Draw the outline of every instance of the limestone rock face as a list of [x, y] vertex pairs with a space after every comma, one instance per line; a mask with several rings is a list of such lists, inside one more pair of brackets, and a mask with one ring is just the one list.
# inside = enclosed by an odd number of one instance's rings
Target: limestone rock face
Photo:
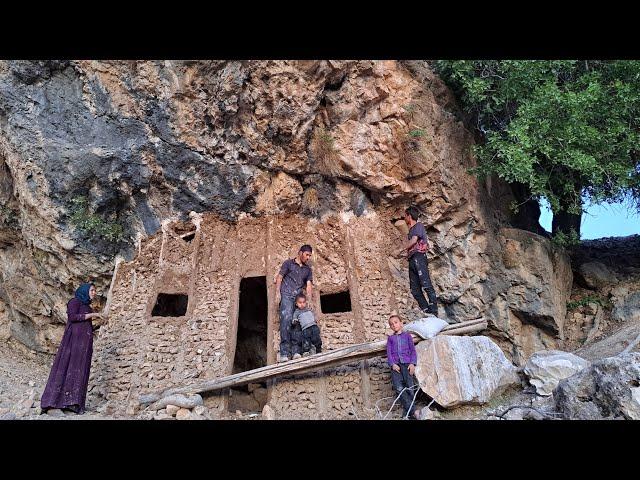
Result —
[[561, 381], [553, 393], [557, 409], [568, 419], [613, 419], [620, 418], [636, 420], [640, 420], [640, 353], [628, 353], [593, 362], [591, 366]]
[[519, 381], [515, 368], [496, 344], [485, 336], [464, 337], [442, 335], [420, 342], [416, 347], [418, 358], [415, 374], [422, 390], [435, 400], [441, 406], [447, 408], [468, 404], [484, 404], [494, 395]]
[[[378, 215], [391, 230], [402, 209], [412, 202], [421, 206], [434, 250], [429, 255], [431, 273], [446, 319], [456, 321], [486, 315], [492, 328], [489, 333], [519, 365], [535, 350], [554, 347], [563, 330], [565, 287], [570, 281], [564, 258], [547, 247], [548, 240], [498, 230], [505, 222], [511, 191], [498, 181], [480, 182], [467, 171], [476, 164], [471, 151], [473, 136], [459, 119], [453, 96], [425, 62], [366, 61], [2, 61], [0, 69], [0, 336], [11, 336], [33, 349], [54, 353], [66, 322], [65, 306], [80, 281], [94, 280], [99, 293], [97, 310], [105, 304], [117, 254], [129, 260], [139, 251], [140, 243], [160, 230], [165, 222], [186, 220], [190, 212], [215, 214], [228, 221], [277, 214], [301, 214], [311, 223], [333, 215]], [[410, 315], [416, 305], [408, 291], [407, 262], [400, 262], [390, 273], [406, 286], [406, 294], [396, 299], [401, 314]], [[502, 255], [506, 242], [512, 255]]]
[[489, 280], [493, 288], [489, 289], [494, 296], [490, 308], [489, 323], [496, 331], [497, 340], [504, 350], [513, 352], [513, 358], [516, 363], [522, 365], [531, 354], [538, 350], [554, 348], [558, 338], [563, 338], [566, 312], [566, 305], [570, 295], [573, 278], [569, 256], [561, 250], [554, 247], [550, 240], [534, 233], [510, 228], [501, 228], [499, 239], [501, 250], [501, 263], [497, 264]]
[[529, 381], [536, 389], [537, 394], [544, 396], [549, 396], [560, 381], [589, 366], [589, 362], [571, 353], [554, 350], [535, 352], [527, 362], [524, 368], [525, 374], [529, 377]]

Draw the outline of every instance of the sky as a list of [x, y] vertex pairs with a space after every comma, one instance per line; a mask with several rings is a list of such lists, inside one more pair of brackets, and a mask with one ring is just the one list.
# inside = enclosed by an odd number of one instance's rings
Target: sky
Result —
[[[582, 217], [581, 228], [581, 239], [585, 240], [616, 236], [624, 236], [636, 234], [640, 234], [640, 216], [637, 211], [624, 204], [617, 203], [615, 204], [585, 205], [585, 212]], [[552, 215], [547, 202], [544, 200], [540, 202], [541, 206], [541, 215], [539, 221], [542, 227], [551, 232]]]

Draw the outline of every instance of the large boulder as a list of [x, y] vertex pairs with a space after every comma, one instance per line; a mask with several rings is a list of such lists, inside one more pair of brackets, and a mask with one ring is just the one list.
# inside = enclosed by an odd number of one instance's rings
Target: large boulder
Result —
[[596, 361], [589, 367], [561, 381], [553, 393], [556, 404], [556, 409], [567, 419], [614, 419], [619, 418], [640, 420], [640, 353], [629, 353]]
[[524, 369], [525, 374], [529, 377], [529, 382], [535, 387], [538, 394], [544, 396], [549, 396], [561, 380], [568, 377], [589, 366], [589, 362], [571, 353], [555, 350], [548, 350], [534, 353], [529, 359]]
[[515, 368], [499, 348], [490, 338], [483, 336], [452, 336], [442, 335], [420, 342], [416, 347], [418, 358], [415, 374], [422, 390], [435, 400], [442, 407], [449, 408], [466, 404], [484, 404], [494, 395], [501, 392], [508, 386], [520, 382]]
[[613, 319], [619, 322], [640, 322], [640, 291], [630, 291], [631, 289], [626, 286], [620, 286], [612, 291], [612, 303], [614, 307], [611, 313]]
[[602, 288], [610, 284], [613, 284], [619, 281], [614, 272], [601, 262], [597, 261], [591, 261], [579, 265], [578, 270], [579, 281], [584, 284], [587, 288], [596, 289]]

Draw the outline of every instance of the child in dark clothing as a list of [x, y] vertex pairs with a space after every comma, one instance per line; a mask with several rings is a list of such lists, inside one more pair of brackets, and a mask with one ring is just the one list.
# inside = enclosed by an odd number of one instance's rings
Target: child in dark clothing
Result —
[[400, 398], [400, 402], [403, 408], [403, 417], [412, 417], [418, 419], [418, 413], [415, 407], [412, 403], [414, 398], [414, 391], [409, 389], [414, 388], [414, 381], [413, 377], [417, 360], [417, 354], [414, 345], [413, 339], [410, 333], [402, 331], [402, 322], [398, 315], [392, 315], [389, 319], [389, 324], [394, 333], [387, 338], [387, 357], [391, 370], [393, 388], [397, 396], [405, 389]]
[[310, 354], [321, 353], [322, 347], [322, 342], [320, 336], [320, 331], [315, 319], [313, 312], [306, 306], [306, 296], [301, 293], [296, 296], [296, 309], [293, 315], [292, 324], [292, 331], [296, 331], [301, 330], [302, 342], [302, 356], [306, 356]]

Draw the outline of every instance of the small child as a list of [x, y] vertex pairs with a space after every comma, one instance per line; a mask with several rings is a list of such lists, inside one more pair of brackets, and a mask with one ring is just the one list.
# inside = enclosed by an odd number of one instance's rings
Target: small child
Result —
[[413, 401], [415, 392], [410, 389], [415, 386], [413, 377], [417, 360], [417, 354], [414, 345], [413, 339], [410, 333], [402, 331], [403, 325], [399, 316], [394, 314], [389, 317], [389, 325], [395, 334], [388, 336], [386, 349], [388, 362], [391, 368], [391, 372], [393, 388], [398, 396], [404, 388], [408, 388], [400, 395], [400, 402], [403, 408], [403, 418], [408, 416], [418, 419], [418, 412], [415, 405], [411, 405]]
[[294, 312], [292, 322], [292, 330], [299, 327], [302, 331], [302, 356], [306, 356], [310, 354], [321, 353], [322, 347], [322, 343], [320, 335], [320, 330], [317, 324], [313, 313], [306, 305], [306, 297], [302, 292], [296, 296], [296, 309]]

